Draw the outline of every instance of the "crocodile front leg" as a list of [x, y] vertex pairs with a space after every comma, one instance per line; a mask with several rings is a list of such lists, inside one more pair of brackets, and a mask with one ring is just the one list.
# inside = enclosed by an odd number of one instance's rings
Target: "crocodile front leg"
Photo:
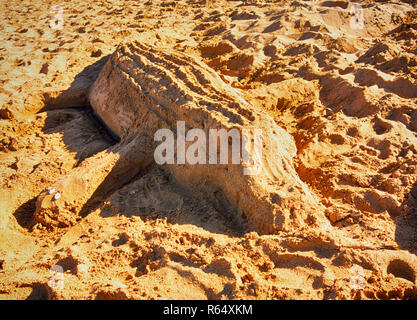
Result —
[[113, 190], [117, 189], [127, 182], [143, 168], [153, 161], [152, 147], [146, 139], [138, 137], [132, 140], [128, 139], [107, 149], [91, 157], [84, 160], [81, 164], [66, 175], [57, 180], [53, 185], [39, 195], [36, 205], [36, 209], [34, 217], [34, 221], [45, 226], [60, 227], [64, 227], [72, 225], [81, 218], [80, 213], [89, 200], [95, 197], [103, 197], [109, 194]]

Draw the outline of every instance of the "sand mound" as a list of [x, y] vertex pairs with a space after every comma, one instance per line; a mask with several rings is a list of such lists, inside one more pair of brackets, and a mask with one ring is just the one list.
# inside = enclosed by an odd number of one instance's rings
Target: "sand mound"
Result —
[[[48, 12], [53, 3], [5, 2], [1, 20], [0, 73], [0, 165], [0, 297], [26, 299], [242, 299], [417, 299], [417, 191], [417, 74], [416, 9], [413, 1], [206, 1], [110, 1], [96, 2], [77, 1], [63, 8], [63, 29], [45, 27], [59, 10]], [[207, 136], [209, 129], [263, 130], [262, 166], [257, 175], [244, 175], [247, 166], [240, 155], [238, 164], [159, 164], [153, 155], [160, 144], [153, 137], [161, 127], [172, 130], [177, 145], [177, 123], [182, 120], [187, 131], [200, 128]]]
[[[240, 131], [254, 129], [261, 130], [264, 138], [259, 163], [254, 173], [245, 174], [245, 170], [249, 171], [239, 150], [239, 164], [233, 163], [231, 158], [227, 164], [210, 164], [205, 154], [203, 163], [189, 163], [169, 166], [174, 179], [193, 189], [203, 185], [206, 190], [212, 185], [218, 197], [225, 197], [224, 207], [231, 206], [260, 233], [273, 233], [280, 230], [294, 230], [303, 226], [324, 223], [324, 215], [320, 210], [317, 199], [297, 175], [292, 164], [296, 149], [292, 138], [266, 114], [259, 111], [244, 100], [211, 69], [200, 61], [182, 53], [135, 43], [120, 47], [110, 58], [90, 90], [90, 104], [109, 129], [121, 139], [120, 143], [82, 162], [79, 167], [60, 179], [38, 198], [34, 220], [48, 226], [67, 226], [73, 224], [86, 202], [91, 200], [95, 192], [105, 193], [130, 180], [144, 168], [155, 165], [151, 160], [156, 149], [155, 133], [162, 128], [175, 129], [176, 124], [182, 121], [185, 128], [200, 129], [209, 137], [211, 130]], [[215, 155], [219, 163], [222, 151], [221, 141], [215, 140]], [[211, 148], [205, 140], [203, 148]], [[175, 145], [181, 137], [177, 134]], [[182, 210], [174, 206], [172, 210]]]

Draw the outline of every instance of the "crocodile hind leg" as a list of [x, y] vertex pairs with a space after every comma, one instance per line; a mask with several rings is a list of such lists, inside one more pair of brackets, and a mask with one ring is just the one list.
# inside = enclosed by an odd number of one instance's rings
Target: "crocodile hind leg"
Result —
[[147, 151], [151, 150], [145, 139], [136, 138], [130, 141], [127, 139], [119, 143], [84, 160], [81, 164], [66, 175], [57, 180], [54, 184], [38, 196], [34, 218], [34, 223], [40, 223], [45, 226], [58, 227], [64, 227], [72, 225], [80, 218], [80, 212], [91, 198], [101, 195], [107, 195], [113, 190], [117, 189], [127, 182], [141, 170], [153, 161], [153, 153]]

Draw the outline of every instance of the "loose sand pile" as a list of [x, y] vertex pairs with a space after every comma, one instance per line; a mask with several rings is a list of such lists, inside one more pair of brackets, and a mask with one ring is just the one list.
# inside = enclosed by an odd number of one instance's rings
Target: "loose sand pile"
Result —
[[[417, 299], [417, 8], [413, 1], [162, 1], [23, 1], [17, 3], [1, 0], [0, 49], [0, 299]], [[241, 167], [160, 166], [153, 161], [154, 146], [145, 137], [152, 138], [155, 131], [170, 121], [188, 120], [193, 128], [204, 127], [204, 121], [229, 130], [231, 121], [241, 129], [247, 124], [269, 130], [264, 155], [262, 174], [244, 177]], [[64, 270], [62, 287], [51, 281], [52, 270]]]

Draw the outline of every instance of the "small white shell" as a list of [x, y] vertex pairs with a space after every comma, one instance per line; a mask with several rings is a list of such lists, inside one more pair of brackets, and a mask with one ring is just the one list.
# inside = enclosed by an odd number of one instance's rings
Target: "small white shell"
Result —
[[55, 189], [50, 187], [48, 189], [48, 193], [51, 194], [53, 194], [55, 191]]
[[54, 196], [54, 200], [58, 200], [61, 196], [61, 195], [58, 191]]

